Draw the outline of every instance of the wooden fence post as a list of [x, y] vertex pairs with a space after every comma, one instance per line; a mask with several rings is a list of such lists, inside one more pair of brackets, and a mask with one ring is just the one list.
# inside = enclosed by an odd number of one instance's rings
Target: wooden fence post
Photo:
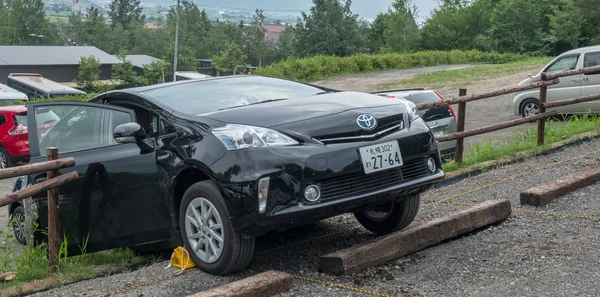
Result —
[[[463, 132], [465, 128], [466, 102], [461, 102], [458, 104], [457, 127], [457, 132]], [[456, 145], [455, 160], [456, 164], [461, 165], [463, 160], [464, 142], [464, 138], [460, 138], [456, 140]], [[459, 89], [459, 96], [467, 96], [467, 89]]]
[[[538, 120], [538, 126], [537, 145], [539, 146], [544, 145], [545, 123], [546, 119], [542, 119]], [[547, 100], [547, 86], [544, 86], [540, 87], [540, 98], [539, 109], [539, 113], [544, 113], [546, 110], [545, 104]]]
[[[48, 242], [49, 264], [52, 269], [58, 269], [58, 261], [60, 246], [60, 229], [59, 194], [58, 187], [47, 190], [48, 202], [48, 235], [49, 239]], [[46, 153], [47, 161], [58, 160], [58, 148], [54, 147], [48, 147]], [[47, 173], [47, 179], [49, 180], [58, 177], [58, 170], [49, 170]]]

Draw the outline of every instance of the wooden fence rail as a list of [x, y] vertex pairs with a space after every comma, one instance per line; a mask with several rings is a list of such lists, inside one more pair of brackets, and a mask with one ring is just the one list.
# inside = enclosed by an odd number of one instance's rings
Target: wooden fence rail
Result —
[[[459, 96], [446, 100], [431, 102], [417, 105], [417, 109], [421, 110], [458, 104], [457, 121], [457, 131], [451, 134], [440, 136], [435, 140], [442, 142], [456, 140], [455, 162], [460, 165], [462, 163], [464, 152], [464, 138], [520, 125], [536, 121], [538, 122], [537, 137], [537, 145], [544, 145], [545, 122], [548, 117], [558, 116], [559, 112], [555, 111], [546, 112], [546, 109], [596, 100], [600, 99], [600, 94], [551, 102], [546, 102], [547, 98], [548, 87], [560, 83], [559, 78], [564, 77], [581, 74], [600, 72], [600, 66], [590, 67], [551, 74], [541, 73], [542, 81], [532, 83], [525, 85], [515, 87], [500, 89], [484, 93], [467, 95], [467, 89], [459, 89]], [[540, 88], [540, 109], [539, 113], [533, 116], [525, 118], [513, 120], [465, 131], [466, 102], [490, 98], [502, 95], [515, 93]]]
[[47, 180], [28, 187], [26, 186], [20, 190], [12, 193], [0, 198], [0, 207], [6, 206], [24, 199], [38, 194], [47, 190], [48, 204], [48, 254], [49, 264], [53, 269], [57, 269], [60, 244], [60, 220], [58, 202], [59, 194], [58, 187], [79, 178], [79, 174], [75, 171], [62, 175], [58, 176], [58, 169], [66, 168], [75, 166], [75, 160], [71, 158], [58, 159], [58, 148], [47, 148], [46, 157], [47, 161], [33, 164], [29, 164], [0, 170], [0, 180], [24, 175], [47, 172]]

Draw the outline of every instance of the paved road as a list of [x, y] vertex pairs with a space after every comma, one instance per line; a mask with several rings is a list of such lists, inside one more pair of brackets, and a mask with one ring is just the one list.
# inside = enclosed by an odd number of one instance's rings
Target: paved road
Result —
[[[359, 226], [351, 215], [339, 216], [322, 222], [280, 233], [272, 233], [258, 240], [257, 253], [250, 268], [242, 273], [227, 277], [215, 277], [193, 270], [177, 277], [162, 278], [173, 273], [175, 269], [165, 270], [167, 260], [132, 273], [122, 274], [81, 282], [38, 294], [33, 296], [96, 296], [121, 291], [110, 296], [184, 296], [259, 272], [263, 269], [277, 269], [297, 275], [291, 291], [280, 296], [539, 296], [597, 296], [600, 292], [596, 282], [600, 275], [600, 229], [597, 222], [600, 218], [600, 204], [597, 200], [598, 185], [586, 188], [569, 195], [540, 210], [519, 205], [518, 199], [520, 191], [542, 182], [547, 182], [584, 167], [600, 165], [600, 142], [592, 142], [544, 157], [531, 158], [528, 162], [500, 168], [446, 187], [426, 192], [422, 197], [423, 205], [415, 225], [464, 207], [456, 205], [436, 202], [452, 197], [455, 203], [476, 203], [491, 199], [507, 198], [513, 202], [514, 214], [507, 222], [442, 244], [351, 276], [331, 277], [317, 272], [318, 256], [368, 240], [374, 237]], [[145, 286], [134, 286], [146, 282]]]

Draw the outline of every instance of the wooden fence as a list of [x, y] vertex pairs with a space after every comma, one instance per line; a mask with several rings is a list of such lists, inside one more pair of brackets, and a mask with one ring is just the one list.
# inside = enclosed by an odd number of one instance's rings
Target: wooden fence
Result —
[[0, 180], [38, 173], [46, 172], [48, 176], [46, 180], [28, 187], [24, 184], [21, 190], [12, 193], [0, 198], [0, 207], [6, 206], [40, 193], [47, 190], [48, 204], [48, 257], [50, 266], [56, 268], [58, 264], [58, 258], [60, 246], [60, 229], [59, 198], [58, 187], [79, 178], [78, 173], [74, 171], [63, 175], [58, 176], [58, 169], [71, 167], [75, 166], [75, 160], [71, 156], [70, 158], [58, 159], [58, 148], [47, 148], [46, 155], [47, 160], [43, 162], [4, 169], [0, 170]]
[[[509, 88], [501, 89], [479, 94], [466, 95], [467, 89], [460, 89], [458, 97], [452, 98], [447, 100], [431, 102], [417, 105], [418, 110], [427, 109], [444, 106], [458, 104], [457, 121], [457, 131], [454, 133], [438, 137], [436, 141], [443, 142], [457, 140], [456, 148], [455, 161], [458, 165], [462, 164], [464, 149], [464, 138], [520, 125], [536, 121], [538, 122], [537, 137], [537, 145], [544, 145], [545, 122], [546, 118], [558, 115], [558, 111], [550, 111], [546, 112], [546, 109], [551, 108], [596, 100], [600, 99], [600, 94], [557, 101], [551, 102], [546, 102], [547, 96], [548, 86], [554, 85], [560, 82], [559, 78], [564, 77], [581, 74], [600, 72], [600, 66], [595, 66], [552, 74], [541, 73], [542, 81], [532, 83], [525, 85]], [[502, 95], [520, 92], [540, 88], [540, 110], [538, 114], [529, 117], [513, 120], [465, 131], [465, 125], [466, 103], [472, 101], [495, 97]]]

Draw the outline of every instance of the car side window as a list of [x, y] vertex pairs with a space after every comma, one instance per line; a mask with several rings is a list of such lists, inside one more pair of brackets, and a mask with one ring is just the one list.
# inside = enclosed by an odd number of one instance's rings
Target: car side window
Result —
[[0, 125], [2, 125], [7, 122], [5, 115], [0, 115]]
[[[584, 67], [589, 67], [600, 66], [600, 52], [592, 52], [590, 53], [586, 53], [584, 57]], [[600, 74], [600, 72], [595, 72], [593, 73], [589, 73], [585, 75], [595, 75]]]
[[579, 59], [579, 55], [575, 55], [571, 56], [566, 56], [561, 58], [557, 60], [551, 65], [547, 68], [545, 72], [550, 73], [548, 74], [562, 72], [570, 70], [576, 69], [578, 60]]
[[[47, 147], [58, 147], [59, 152], [68, 152], [102, 147], [116, 144], [113, 135], [113, 131], [118, 125], [130, 122], [132, 121], [130, 113], [90, 106], [78, 106], [58, 105], [56, 106], [45, 106], [35, 107], [36, 123], [40, 150], [44, 152]], [[54, 114], [58, 117], [57, 121], [51, 122], [45, 121], [40, 119], [46, 119], [48, 113]]]
[[157, 137], [169, 134], [174, 133], [176, 132], [175, 128], [169, 123], [162, 118], [155, 114], [152, 115], [151, 124], [151, 132], [153, 136]]

